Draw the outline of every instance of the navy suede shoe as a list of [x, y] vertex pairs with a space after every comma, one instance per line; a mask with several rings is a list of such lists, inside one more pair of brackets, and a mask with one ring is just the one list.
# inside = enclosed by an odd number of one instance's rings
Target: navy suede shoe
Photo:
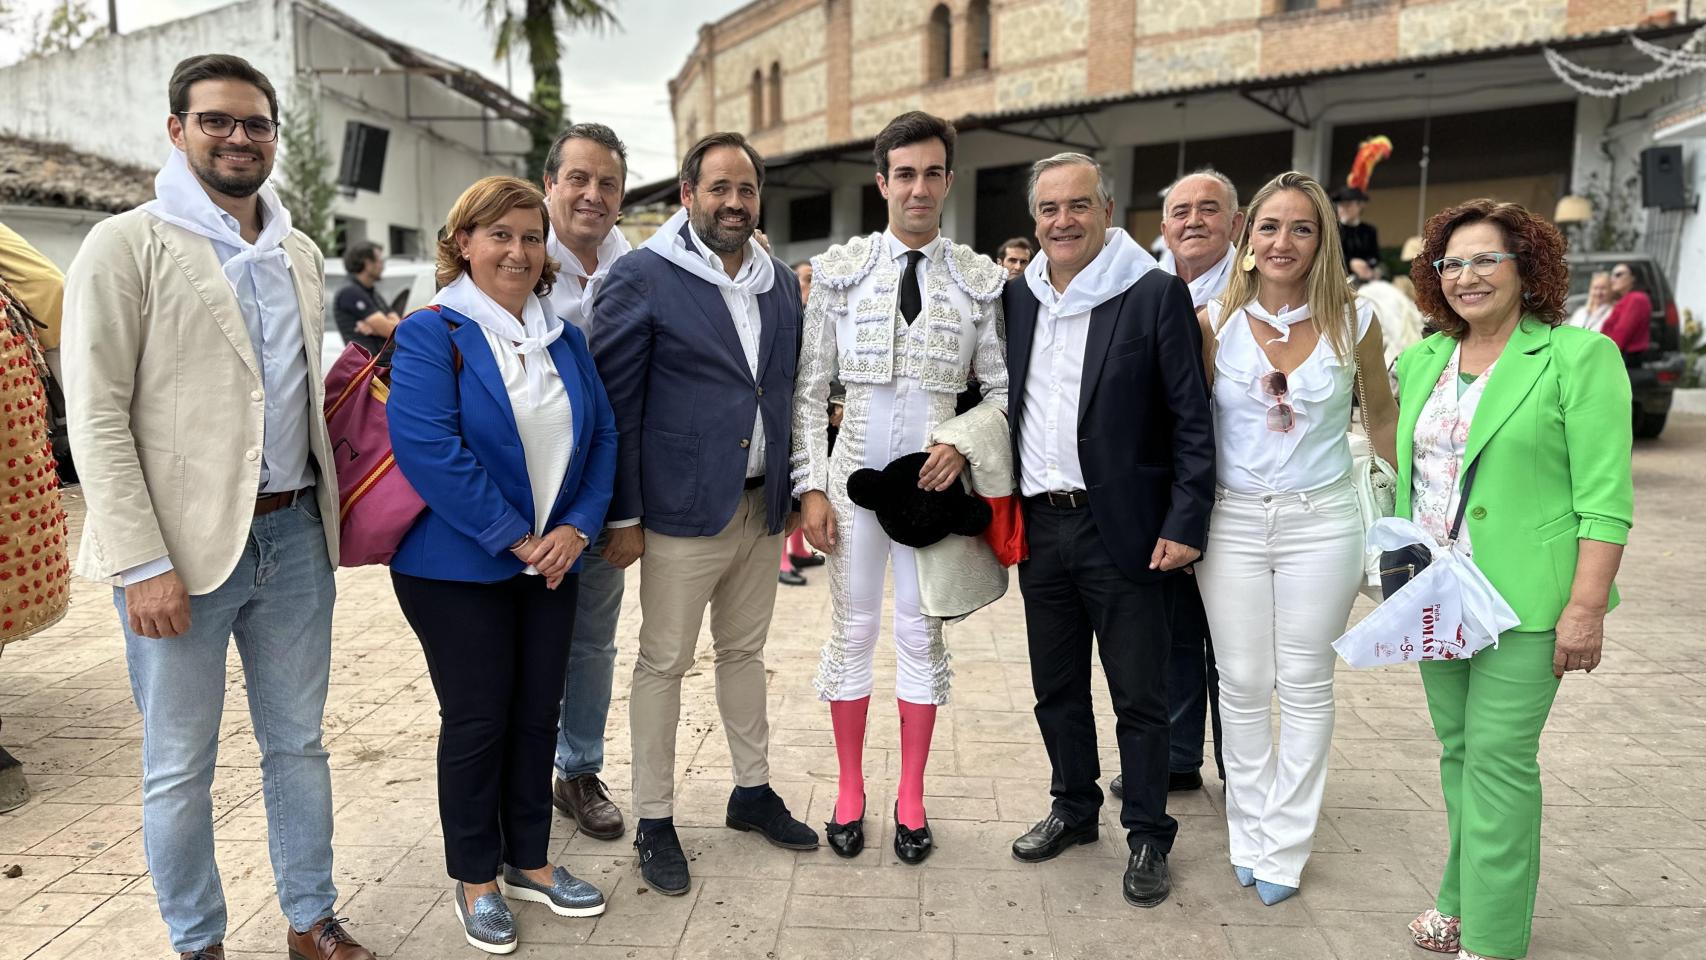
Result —
[[772, 845], [795, 850], [811, 850], [819, 847], [819, 838], [815, 831], [792, 816], [781, 797], [766, 785], [754, 799], [740, 799], [738, 794], [732, 795], [727, 808], [726, 825], [736, 830], [760, 832]]

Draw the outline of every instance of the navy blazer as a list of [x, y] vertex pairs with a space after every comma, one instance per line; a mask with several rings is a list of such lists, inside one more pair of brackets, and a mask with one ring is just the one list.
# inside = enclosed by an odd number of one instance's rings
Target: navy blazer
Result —
[[776, 283], [757, 299], [761, 320], [757, 379], [751, 372], [732, 318], [716, 285], [682, 270], [649, 248], [638, 249], [616, 261], [595, 301], [591, 329], [592, 349], [615, 415], [619, 437], [617, 474], [609, 520], [640, 518], [646, 529], [676, 537], [715, 536], [729, 524], [742, 496], [755, 413], [761, 412], [766, 446], [765, 489], [768, 531], [774, 535], [782, 530], [791, 507], [790, 460], [793, 397], [801, 334], [801, 307], [798, 282], [791, 270], [772, 257]]
[[[523, 450], [507, 391], [481, 327], [449, 308], [415, 310], [396, 330], [387, 412], [393, 452], [403, 474], [428, 506], [405, 536], [390, 564], [393, 570], [412, 576], [453, 581], [496, 582], [512, 578], [526, 568], [507, 548], [535, 528], [535, 506]], [[569, 523], [595, 540], [604, 522], [616, 464], [616, 431], [610, 407], [582, 333], [567, 323], [560, 338], [548, 348], [573, 411], [571, 458], [546, 530]], [[462, 359], [457, 371], [452, 344]]]
[[[1203, 363], [1202, 336], [1186, 284], [1164, 271], [1153, 268], [1123, 293], [1098, 306], [1091, 312], [1078, 407], [1077, 446], [1093, 518], [1104, 544], [1121, 571], [1136, 581], [1156, 580], [1167, 574], [1148, 569], [1156, 541], [1163, 538], [1202, 550], [1215, 489], [1215, 449], [1210, 399]], [[1003, 292], [1015, 475], [1022, 475], [1019, 438], [1027, 419], [1024, 390], [1040, 304], [1022, 276], [1009, 282]]]

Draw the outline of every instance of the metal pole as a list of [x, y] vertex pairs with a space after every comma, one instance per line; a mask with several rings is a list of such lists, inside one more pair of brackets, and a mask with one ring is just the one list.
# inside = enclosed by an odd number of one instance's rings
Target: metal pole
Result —
[[[1432, 112], [1431, 89], [1431, 78], [1429, 78], [1426, 114], [1424, 120], [1423, 142], [1419, 164], [1420, 170], [1416, 235], [1421, 236], [1427, 216], [1427, 193], [1431, 146], [1431, 116]], [[1417, 73], [1417, 80], [1425, 75]]]
[[108, 0], [108, 33], [115, 36], [119, 34], [117, 12], [117, 0]]

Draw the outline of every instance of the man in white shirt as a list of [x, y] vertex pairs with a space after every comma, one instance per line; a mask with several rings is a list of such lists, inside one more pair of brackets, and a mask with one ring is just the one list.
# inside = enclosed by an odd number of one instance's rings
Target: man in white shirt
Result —
[[[984, 384], [980, 405], [1005, 411], [1007, 383], [997, 301], [1007, 275], [994, 261], [941, 234], [942, 209], [953, 182], [955, 129], [943, 119], [915, 110], [893, 119], [875, 138], [876, 181], [889, 206], [888, 228], [832, 247], [814, 260], [794, 414], [792, 463], [794, 492], [801, 499], [806, 538], [829, 557], [832, 626], [813, 685], [830, 710], [839, 763], [837, 809], [827, 827], [831, 848], [846, 858], [862, 850], [866, 792], [861, 761], [887, 570], [893, 564], [897, 703], [901, 724], [894, 850], [902, 863], [921, 863], [934, 848], [924, 806], [924, 774], [938, 707], [948, 700], [950, 674], [940, 619], [921, 613], [918, 551], [889, 539], [872, 511], [855, 506], [847, 494], [848, 475], [860, 469], [882, 470], [901, 457], [929, 450], [918, 484], [938, 491], [956, 483], [967, 460], [951, 443], [932, 443], [932, 432], [956, 415], [956, 400], [974, 373]], [[834, 457], [829, 454], [827, 402], [835, 379], [846, 385], [846, 432], [840, 435]]]
[[1037, 863], [1097, 838], [1102, 795], [1091, 689], [1092, 636], [1097, 643], [1118, 721], [1116, 729], [1125, 787], [1121, 815], [1130, 855], [1121, 887], [1127, 903], [1150, 908], [1166, 900], [1171, 888], [1167, 859], [1178, 825], [1166, 812], [1168, 752], [1166, 663], [1172, 639], [1168, 615], [1185, 568], [1200, 556], [1214, 491], [1214, 433], [1202, 357], [1202, 336], [1185, 283], [1167, 274], [1124, 230], [1110, 229], [1113, 196], [1096, 160], [1067, 152], [1035, 163], [1028, 193], [1040, 250], [1022, 278], [1004, 289], [1012, 429], [1030, 558], [1019, 567], [1038, 724], [1052, 767], [1050, 813], [1012, 844], [1016, 859]]
[[372, 960], [334, 917], [331, 777], [321, 732], [328, 682], [338, 540], [338, 490], [323, 409], [320, 357], [323, 260], [267, 184], [277, 147], [277, 99], [269, 80], [239, 57], [209, 54], [186, 59], [173, 72], [167, 130], [174, 149], [156, 180], [156, 200], [95, 226], [67, 276], [63, 349], [71, 434], [88, 509], [77, 572], [114, 583], [134, 698], [142, 716], [142, 821], [151, 881], [174, 948], [187, 960], [223, 960], [227, 915], [215, 861], [212, 794], [226, 679], [227, 648], [235, 633], [257, 743], [277, 896], [289, 923], [288, 953], [304, 960]]
[[[608, 536], [598, 536], [582, 561], [576, 615], [565, 678], [554, 767], [553, 802], [558, 810], [574, 819], [581, 832], [596, 839], [616, 839], [624, 834], [624, 821], [600, 777], [616, 650], [615, 636], [624, 590], [625, 572], [607, 560]], [[626, 176], [626, 146], [607, 125], [579, 122], [558, 136], [547, 156], [543, 180], [552, 227], [545, 249], [560, 266], [549, 299], [557, 316], [590, 335], [593, 302], [615, 262], [631, 248], [617, 224]]]

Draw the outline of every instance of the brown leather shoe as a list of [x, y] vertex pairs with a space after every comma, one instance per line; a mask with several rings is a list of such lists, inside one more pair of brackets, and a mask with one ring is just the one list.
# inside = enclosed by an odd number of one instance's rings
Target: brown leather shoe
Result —
[[306, 932], [289, 931], [287, 943], [290, 960], [374, 960], [374, 954], [356, 942], [342, 926], [343, 920], [335, 917], [329, 917], [316, 923]]
[[553, 803], [559, 811], [573, 818], [582, 832], [595, 839], [608, 840], [618, 839], [624, 835], [624, 821], [619, 809], [610, 801], [607, 788], [596, 774], [583, 774], [566, 780], [553, 778]]
[[225, 960], [225, 952], [222, 944], [216, 944], [199, 950], [180, 953], [180, 960]]

